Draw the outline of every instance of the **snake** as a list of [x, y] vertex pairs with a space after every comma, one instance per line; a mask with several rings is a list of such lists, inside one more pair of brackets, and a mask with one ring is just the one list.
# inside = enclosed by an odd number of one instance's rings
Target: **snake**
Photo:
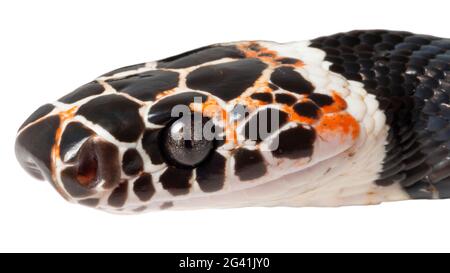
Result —
[[19, 127], [15, 144], [15, 153], [18, 161], [25, 171], [35, 178], [49, 181], [55, 190], [67, 201], [113, 213], [129, 214], [150, 211], [213, 208], [264, 207], [331, 207], [351, 205], [370, 205], [390, 201], [421, 199], [444, 199], [450, 196], [450, 39], [391, 30], [355, 30], [321, 37], [312, 40], [281, 43], [258, 40], [213, 44], [160, 60], [122, 67], [102, 75], [53, 102], [41, 106]]

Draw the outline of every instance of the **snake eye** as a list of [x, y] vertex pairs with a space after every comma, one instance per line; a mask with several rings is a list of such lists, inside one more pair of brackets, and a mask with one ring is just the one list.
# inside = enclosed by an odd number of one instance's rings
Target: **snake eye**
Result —
[[167, 126], [162, 132], [161, 139], [162, 151], [168, 161], [174, 165], [178, 166], [191, 168], [196, 166], [205, 160], [214, 148], [214, 127], [210, 119], [203, 117], [199, 114], [192, 114], [192, 115], [178, 119]]

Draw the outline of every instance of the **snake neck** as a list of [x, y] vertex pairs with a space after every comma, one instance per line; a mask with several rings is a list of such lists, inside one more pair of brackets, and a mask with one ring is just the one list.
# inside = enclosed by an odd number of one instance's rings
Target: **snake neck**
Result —
[[388, 129], [382, 168], [376, 180], [377, 185], [387, 187], [397, 184], [412, 198], [450, 198], [450, 158], [449, 154], [450, 144], [450, 113], [449, 108], [450, 84], [450, 40], [424, 35], [416, 35], [406, 32], [384, 31], [351, 31], [313, 40], [311, 45], [326, 52], [325, 60], [331, 63], [330, 70], [340, 74], [348, 79], [364, 83], [365, 90], [376, 97], [385, 116]]

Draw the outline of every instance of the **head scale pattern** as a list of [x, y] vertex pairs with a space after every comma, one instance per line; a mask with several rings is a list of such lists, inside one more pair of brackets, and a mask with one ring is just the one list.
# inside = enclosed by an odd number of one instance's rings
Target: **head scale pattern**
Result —
[[[357, 82], [346, 72], [346, 78], [339, 74], [339, 61], [332, 59], [333, 53], [321, 50], [322, 40], [318, 39], [311, 46], [310, 42], [279, 43], [259, 41], [249, 41], [211, 45], [158, 61], [124, 67], [105, 74], [73, 91], [53, 103], [41, 106], [20, 127], [16, 143], [16, 154], [23, 168], [36, 178], [48, 180], [64, 198], [77, 203], [109, 211], [126, 213], [173, 208], [208, 207], [228, 207], [263, 204], [278, 204], [295, 186], [288, 183], [281, 185], [272, 181], [298, 173], [311, 178], [320, 171], [329, 172], [337, 161], [355, 162], [351, 157], [369, 150], [365, 142], [372, 141], [376, 149], [383, 150], [388, 129], [385, 125], [385, 117], [374, 95], [367, 93], [363, 84]], [[192, 133], [195, 137], [197, 125], [203, 128], [199, 139], [187, 139], [184, 133]], [[373, 175], [366, 179], [376, 180], [382, 157], [374, 163]], [[174, 114], [175, 109], [183, 110], [187, 121]], [[270, 198], [261, 197], [261, 191], [271, 191]], [[207, 128], [214, 138], [206, 138], [203, 132]], [[308, 191], [308, 186], [304, 185], [300, 192]], [[351, 70], [344, 59], [344, 69]]]

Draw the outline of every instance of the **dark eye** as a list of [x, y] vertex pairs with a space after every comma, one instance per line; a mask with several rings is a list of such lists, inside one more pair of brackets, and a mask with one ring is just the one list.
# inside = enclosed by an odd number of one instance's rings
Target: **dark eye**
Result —
[[194, 167], [204, 161], [214, 149], [214, 128], [211, 121], [207, 118], [201, 116], [201, 115], [194, 114], [189, 116], [180, 118], [167, 126], [162, 133], [161, 140], [162, 149], [163, 153], [170, 163], [183, 167]]

